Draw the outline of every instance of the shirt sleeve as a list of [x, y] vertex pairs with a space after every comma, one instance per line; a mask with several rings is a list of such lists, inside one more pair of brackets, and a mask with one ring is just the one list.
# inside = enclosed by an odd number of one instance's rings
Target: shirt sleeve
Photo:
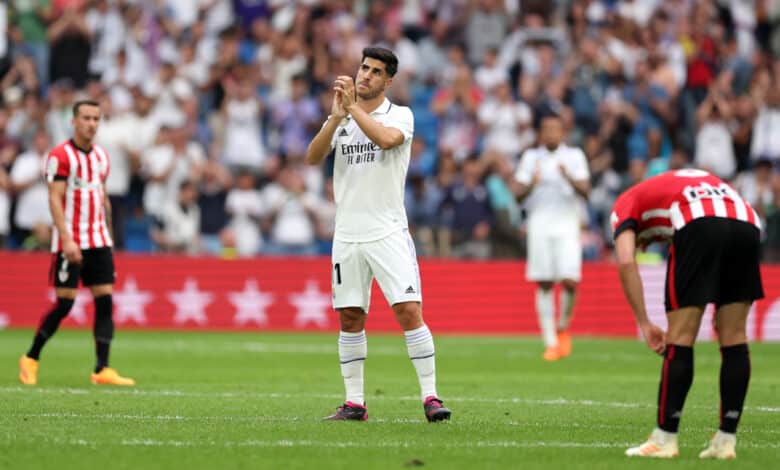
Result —
[[405, 107], [398, 107], [398, 110], [392, 113], [388, 118], [385, 124], [386, 127], [392, 127], [401, 131], [404, 137], [405, 142], [412, 139], [414, 130], [414, 120], [413, 115], [410, 109]]
[[619, 234], [626, 230], [638, 231], [639, 220], [636, 214], [635, 196], [629, 192], [622, 194], [615, 203], [610, 217], [610, 221], [613, 233], [613, 239], [617, 238]]
[[46, 168], [45, 167], [46, 180], [50, 183], [56, 180], [62, 180], [67, 179], [70, 174], [70, 164], [69, 159], [65, 156], [52, 153], [47, 159]]
[[527, 150], [521, 157], [521, 158], [515, 173], [515, 177], [516, 181], [522, 184], [527, 185], [531, 183], [533, 176], [533, 170], [534, 160], [531, 151]]

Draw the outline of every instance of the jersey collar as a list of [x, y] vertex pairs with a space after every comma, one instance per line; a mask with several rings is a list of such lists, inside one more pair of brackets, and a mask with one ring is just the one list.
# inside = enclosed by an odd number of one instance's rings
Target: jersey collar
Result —
[[79, 147], [74, 140], [73, 138], [69, 139], [70, 145], [72, 146], [81, 152], [88, 155], [92, 152], [92, 147], [91, 145], [89, 149], [84, 149]]
[[388, 100], [390, 99], [385, 98], [383, 102], [376, 109], [370, 113], [371, 115], [380, 114], [386, 114], [389, 112], [393, 105], [394, 104]]

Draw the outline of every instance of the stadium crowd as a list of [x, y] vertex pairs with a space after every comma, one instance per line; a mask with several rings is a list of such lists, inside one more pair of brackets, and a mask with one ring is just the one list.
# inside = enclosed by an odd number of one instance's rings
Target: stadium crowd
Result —
[[100, 102], [104, 118], [96, 140], [112, 157], [107, 189], [113, 204], [115, 241], [118, 249], [232, 256], [328, 253], [334, 226], [332, 166], [306, 167], [302, 160], [308, 143], [329, 113], [334, 76], [355, 74], [363, 46], [381, 44], [395, 51], [401, 64], [388, 98], [413, 109], [415, 128], [406, 202], [411, 230], [422, 256], [515, 257], [524, 255], [523, 207], [517, 204], [506, 183], [524, 150], [534, 145], [540, 119], [551, 112], [564, 118], [570, 144], [583, 148], [590, 163], [592, 192], [582, 211], [585, 259], [604, 258], [610, 243], [609, 213], [616, 196], [630, 185], [671, 168], [701, 167], [732, 183], [758, 211], [765, 224], [765, 259], [780, 259], [780, 37], [780, 2], [765, 0], [556, 0], [299, 0], [9, 0], [0, 4], [0, 244], [9, 249], [48, 249], [50, 216], [41, 165], [48, 149], [70, 136], [70, 105], [80, 97]]

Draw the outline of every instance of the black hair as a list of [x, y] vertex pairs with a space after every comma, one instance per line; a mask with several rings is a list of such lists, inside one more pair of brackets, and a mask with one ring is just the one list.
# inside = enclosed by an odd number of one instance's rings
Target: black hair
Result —
[[72, 109], [72, 113], [74, 117], [78, 116], [79, 110], [82, 106], [91, 106], [98, 107], [99, 109], [100, 106], [98, 102], [93, 100], [79, 100], [74, 103]]
[[386, 71], [389, 76], [392, 77], [396, 74], [398, 67], [398, 59], [392, 51], [388, 49], [380, 47], [367, 47], [363, 49], [361, 63], [366, 57], [378, 60], [384, 63], [386, 67]]

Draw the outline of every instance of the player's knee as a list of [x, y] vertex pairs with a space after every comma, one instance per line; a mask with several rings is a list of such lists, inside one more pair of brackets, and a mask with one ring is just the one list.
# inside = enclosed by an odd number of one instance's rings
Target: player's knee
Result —
[[552, 281], [540, 281], [542, 282], [538, 282], [538, 287], [543, 290], [547, 291], [552, 289], [554, 284]]
[[725, 325], [715, 323], [719, 344], [724, 347], [740, 344], [743, 344], [747, 342], [747, 336], [745, 328], [737, 325]]
[[399, 323], [404, 330], [414, 329], [419, 328], [423, 324], [420, 306], [419, 302], [403, 302], [393, 306], [394, 313]]
[[362, 309], [340, 309], [339, 312], [341, 330], [347, 332], [359, 332], [363, 330], [365, 326], [365, 320], [366, 316]]
[[567, 290], [571, 292], [575, 292], [576, 291], [578, 286], [578, 282], [574, 280], [569, 279], [565, 279], [561, 281], [562, 286]]

